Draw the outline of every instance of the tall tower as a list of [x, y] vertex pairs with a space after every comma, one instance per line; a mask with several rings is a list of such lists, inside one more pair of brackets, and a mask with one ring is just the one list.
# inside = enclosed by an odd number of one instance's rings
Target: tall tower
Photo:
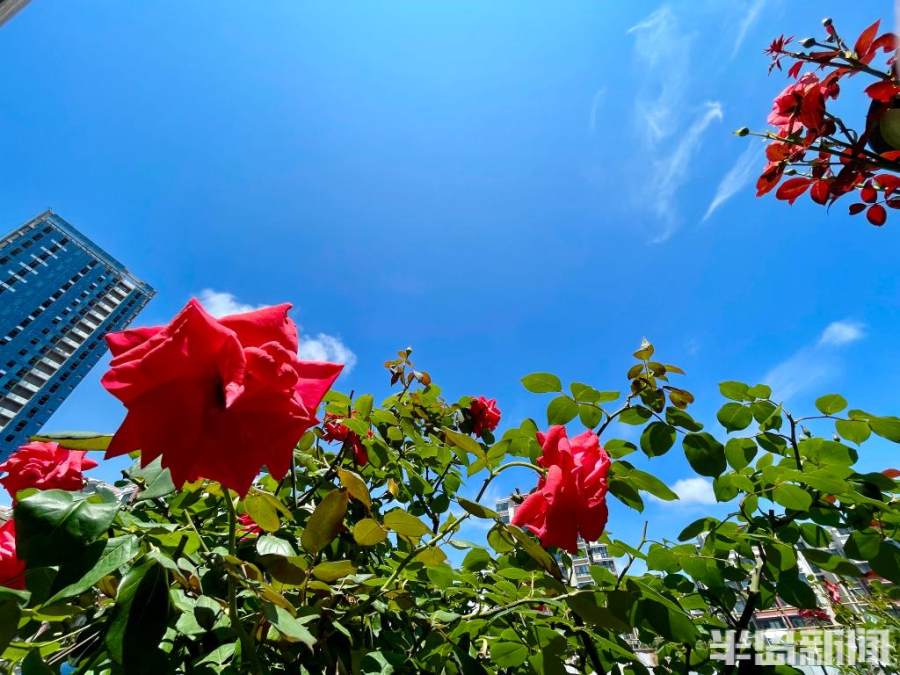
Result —
[[29, 2], [29, 0], [0, 0], [0, 27], [9, 20]]
[[106, 350], [103, 334], [125, 328], [155, 294], [153, 288], [136, 278], [121, 264], [56, 214], [47, 211], [0, 239], [0, 460], [38, 431]]

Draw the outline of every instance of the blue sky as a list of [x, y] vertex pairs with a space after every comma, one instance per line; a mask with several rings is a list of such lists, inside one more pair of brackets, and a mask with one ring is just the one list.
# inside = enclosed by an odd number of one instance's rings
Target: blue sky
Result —
[[[900, 305], [896, 223], [877, 230], [839, 206], [828, 213], [804, 198], [794, 206], [754, 196], [750, 188], [762, 163], [759, 147], [730, 133], [739, 126], [763, 127], [771, 99], [784, 85], [784, 75], [767, 76], [763, 49], [776, 34], [817, 34], [822, 16], [831, 13], [843, 34], [854, 36], [876, 17], [890, 18], [890, 3], [792, 3], [776, 0], [627, 3], [572, 1], [564, 7], [534, 2], [346, 3], [274, 1], [252, 5], [209, 1], [133, 3], [35, 0], [0, 32], [0, 58], [5, 63], [0, 118], [0, 220], [9, 230], [49, 206], [100, 243], [159, 291], [138, 322], [166, 322], [190, 296], [211, 288], [219, 305], [293, 302], [311, 353], [339, 354], [355, 363], [339, 387], [386, 394], [383, 361], [406, 344], [451, 397], [483, 393], [498, 399], [506, 422], [543, 417], [546, 398], [525, 393], [518, 380], [529, 371], [549, 371], [605, 389], [621, 388], [633, 348], [647, 335], [663, 358], [687, 369], [683, 384], [697, 395], [696, 416], [709, 421], [720, 404], [719, 380], [772, 381], [797, 409], [811, 411], [816, 395], [840, 390], [855, 407], [895, 414], [900, 365], [895, 357]], [[114, 429], [124, 411], [99, 387], [100, 365], [47, 424], [47, 429]], [[642, 517], [614, 504], [609, 529], [630, 539], [647, 517], [653, 536], [669, 535], [694, 518], [707, 491], [684, 485], [685, 502], [673, 507], [650, 503]], [[666, 456], [642, 465], [673, 484], [692, 475], [678, 447]], [[861, 464], [874, 470], [895, 463], [893, 447], [868, 443]], [[530, 486], [531, 476], [508, 475], [491, 494]]]

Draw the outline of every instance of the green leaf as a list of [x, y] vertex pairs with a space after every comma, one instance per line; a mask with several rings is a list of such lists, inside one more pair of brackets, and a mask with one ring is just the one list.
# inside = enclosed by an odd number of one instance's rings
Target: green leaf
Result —
[[478, 571], [486, 568], [491, 562], [491, 556], [484, 548], [476, 547], [470, 550], [465, 557], [462, 564], [463, 569], [471, 571]]
[[782, 484], [775, 487], [773, 491], [773, 500], [786, 508], [798, 511], [807, 511], [812, 504], [812, 496], [804, 489], [794, 485], [786, 484]]
[[122, 665], [125, 671], [139, 673], [154, 672], [153, 664], [158, 662], [161, 657], [159, 645], [166, 630], [169, 607], [169, 593], [167, 573], [163, 567], [151, 560], [131, 569], [122, 579], [117, 592], [114, 612], [105, 636], [105, 644], [113, 660]]
[[562, 386], [558, 377], [549, 373], [532, 373], [522, 378], [522, 382], [526, 389], [533, 393], [539, 393], [562, 392]]
[[15, 510], [15, 516], [19, 557], [26, 560], [31, 567], [62, 563], [83, 545], [93, 541], [105, 533], [112, 523], [119, 508], [119, 502], [96, 503], [88, 501], [86, 497], [62, 490], [48, 490], [35, 493], [20, 501]]
[[618, 632], [624, 632], [629, 630], [628, 624], [615, 615], [606, 607], [598, 603], [596, 594], [591, 591], [585, 591], [569, 598], [565, 601], [573, 611], [585, 621], [593, 625]]
[[259, 555], [264, 556], [269, 555], [285, 557], [290, 557], [298, 555], [290, 541], [269, 534], [258, 537], [256, 544], [256, 548]]
[[337, 472], [340, 482], [347, 490], [352, 497], [363, 504], [367, 509], [371, 509], [371, 498], [367, 487], [363, 479], [355, 472], [338, 467]]
[[873, 417], [868, 420], [870, 428], [873, 432], [880, 436], [896, 443], [900, 443], [900, 419], [893, 417]]
[[749, 465], [755, 456], [757, 451], [757, 445], [752, 439], [746, 438], [732, 438], [725, 444], [725, 456], [729, 464], [735, 471], [739, 471]]
[[683, 410], [672, 406], [666, 407], [666, 419], [670, 424], [688, 430], [686, 431], [697, 432], [703, 430], [703, 425], [695, 420], [690, 414]]
[[16, 634], [23, 607], [27, 604], [30, 596], [29, 591], [19, 591], [0, 585], [0, 653], [1, 655]]
[[578, 404], [578, 416], [583, 425], [587, 428], [592, 428], [597, 426], [601, 421], [603, 417], [603, 411], [594, 405], [584, 404]]
[[317, 579], [327, 582], [332, 582], [349, 575], [355, 573], [356, 569], [350, 560], [342, 560], [340, 561], [329, 561], [320, 563], [312, 568], [312, 573]]
[[484, 506], [476, 502], [461, 497], [457, 497], [457, 501], [464, 510], [473, 515], [479, 518], [494, 519], [498, 518], [499, 514], [495, 511]]
[[371, 546], [376, 545], [384, 541], [387, 537], [387, 530], [376, 521], [370, 518], [364, 518], [355, 524], [353, 528], [353, 536], [356, 542], [362, 546]]
[[684, 452], [692, 468], [698, 473], [705, 476], [717, 476], [726, 470], [725, 447], [707, 432], [687, 434], [682, 441]]
[[82, 432], [72, 431], [70, 432], [61, 432], [35, 435], [30, 437], [32, 441], [55, 442], [68, 449], [73, 450], [89, 450], [106, 451], [114, 435], [95, 432]]
[[314, 554], [322, 550], [332, 541], [339, 531], [347, 511], [349, 500], [349, 493], [343, 489], [336, 489], [327, 494], [318, 505], [308, 520], [301, 536], [301, 543], [304, 549]]
[[356, 411], [361, 419], [366, 420], [369, 416], [372, 410], [374, 400], [372, 394], [365, 394], [358, 397], [354, 405]]
[[626, 505], [640, 512], [644, 510], [644, 503], [636, 488], [627, 481], [622, 479], [612, 478], [609, 481], [609, 492]]
[[490, 647], [491, 662], [493, 666], [503, 669], [515, 669], [523, 665], [527, 660], [529, 653], [529, 648], [519, 642], [506, 641], [502, 640], [493, 642]]
[[597, 404], [615, 401], [621, 396], [620, 392], [612, 391], [599, 391], [592, 387], [584, 384], [575, 382], [570, 385], [573, 397], [580, 403], [590, 403]]
[[655, 350], [653, 345], [645, 338], [643, 338], [639, 349], [633, 353], [634, 357], [639, 360], [647, 360], [653, 355]]
[[666, 454], [674, 444], [676, 436], [676, 431], [674, 427], [662, 422], [656, 421], [646, 426], [640, 438], [640, 446], [644, 453], [649, 457], [660, 456]]
[[729, 432], [741, 430], [747, 428], [753, 420], [753, 416], [750, 408], [739, 403], [731, 402], [724, 405], [720, 408], [717, 414], [717, 418], [721, 425]]
[[719, 523], [714, 518], [704, 517], [693, 522], [683, 529], [678, 536], [678, 541], [686, 541], [695, 538], [701, 533], [710, 529]]
[[697, 630], [691, 617], [683, 612], [660, 602], [645, 597], [640, 600], [640, 611], [648, 623], [665, 638], [678, 643], [693, 644], [697, 638]]
[[895, 583], [900, 583], [900, 548], [894, 542], [888, 541], [882, 541], [879, 547], [878, 553], [869, 561], [873, 570], [881, 576]]
[[846, 420], [836, 420], [835, 425], [837, 433], [843, 438], [857, 444], [861, 444], [869, 438], [871, 431], [868, 423], [864, 421]]
[[95, 563], [78, 580], [62, 588], [43, 604], [51, 605], [63, 599], [78, 595], [90, 588], [104, 577], [113, 572], [136, 556], [140, 550], [138, 539], [133, 534], [112, 538], [96, 544], [102, 544]]
[[401, 535], [409, 537], [420, 537], [430, 532], [430, 529], [418, 518], [399, 508], [395, 508], [384, 516], [384, 525], [389, 529]]
[[615, 459], [620, 459], [636, 451], [638, 447], [628, 441], [620, 439], [612, 439], [607, 441], [604, 446], [609, 456]]
[[855, 531], [851, 533], [844, 546], [845, 553], [851, 558], [855, 559], [868, 561], [877, 556], [880, 550], [881, 538], [876, 531]]
[[479, 458], [486, 459], [486, 453], [479, 443], [471, 437], [447, 428], [441, 429], [444, 432], [446, 441], [452, 445], [460, 449], [466, 453], [472, 454]]
[[38, 649], [33, 649], [23, 660], [21, 666], [21, 675], [55, 675], [55, 671], [44, 662]]
[[169, 494], [175, 491], [175, 487], [172, 481], [169, 469], [161, 467], [161, 458], [157, 458], [142, 469], [137, 463], [126, 471], [130, 479], [142, 487], [137, 496], [137, 501], [155, 499]]
[[640, 490], [646, 491], [658, 498], [665, 501], [678, 500], [678, 495], [666, 486], [661, 480], [650, 474], [637, 469], [631, 469], [622, 477], [632, 485]]
[[578, 414], [578, 406], [573, 399], [565, 395], [561, 395], [553, 399], [547, 407], [547, 415], [548, 423], [552, 425], [561, 424], [566, 424], [575, 418]]
[[815, 402], [816, 408], [824, 415], [834, 415], [847, 407], [847, 402], [845, 398], [837, 394], [829, 394], [818, 398]]
[[814, 609], [819, 605], [815, 594], [808, 584], [800, 578], [796, 569], [783, 571], [779, 576], [776, 588], [779, 596], [789, 604], [802, 609]]
[[301, 643], [312, 649], [316, 643], [316, 639], [313, 635], [298, 619], [293, 616], [284, 608], [273, 604], [265, 603], [263, 606], [263, 613], [269, 621], [275, 628], [287, 641]]
[[749, 394], [749, 386], [745, 383], [734, 381], [724, 381], [719, 384], [720, 393], [725, 397], [737, 401], [746, 401], [752, 398]]
[[758, 384], [749, 388], [746, 393], [748, 395], [757, 399], [769, 399], [772, 394], [772, 390], [770, 386], [763, 384]]
[[252, 491], [243, 499], [243, 505], [247, 512], [256, 524], [264, 530], [268, 532], [276, 532], [281, 526], [280, 520], [276, 510], [269, 501], [264, 498], [262, 494]]
[[619, 422], [631, 425], [642, 425], [645, 421], [651, 417], [651, 412], [643, 406], [633, 406], [623, 411], [617, 418]]

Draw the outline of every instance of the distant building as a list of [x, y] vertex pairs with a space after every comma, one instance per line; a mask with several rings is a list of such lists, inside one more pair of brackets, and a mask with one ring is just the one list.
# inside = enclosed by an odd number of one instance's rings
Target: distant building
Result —
[[0, 460], [38, 431], [106, 350], [104, 334], [127, 327], [155, 293], [152, 288], [136, 278], [121, 264], [56, 214], [47, 211], [0, 239]]
[[[617, 574], [614, 558], [610, 557], [606, 544], [595, 542], [589, 544], [579, 538], [579, 553], [572, 557], [572, 577], [569, 581], [574, 585], [581, 587], [594, 584], [594, 580], [590, 573], [591, 565], [596, 565], [607, 568], [613, 574]], [[517, 491], [510, 496], [497, 500], [495, 509], [500, 515], [500, 520], [505, 523], [510, 523], [518, 504], [526, 497]], [[585, 555], [580, 555], [583, 550]]]
[[30, 1], [28, 0], [0, 0], [0, 26], [1, 26], [8, 21]]

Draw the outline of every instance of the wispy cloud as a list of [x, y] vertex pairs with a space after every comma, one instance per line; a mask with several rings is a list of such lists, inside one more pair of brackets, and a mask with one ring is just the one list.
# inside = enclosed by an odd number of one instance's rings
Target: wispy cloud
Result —
[[[357, 363], [357, 357], [353, 351], [342, 342], [341, 338], [323, 333], [319, 333], [314, 337], [308, 337], [301, 335], [299, 353], [300, 358], [313, 361], [325, 361], [344, 364], [343, 375], [348, 374]], [[256, 310], [266, 306], [242, 303], [233, 293], [206, 288], [198, 293], [198, 299], [207, 311], [215, 317], [219, 317]]]
[[788, 400], [800, 393], [808, 391], [823, 385], [840, 374], [844, 365], [839, 353], [840, 349], [865, 337], [865, 324], [849, 320], [842, 320], [830, 323], [815, 342], [802, 348], [774, 367], [764, 376], [763, 381], [772, 387], [774, 396], [782, 400]]
[[715, 194], [708, 207], [702, 220], [705, 221], [710, 218], [715, 211], [750, 183], [761, 162], [764, 150], [762, 144], [751, 143], [747, 145], [734, 164], [723, 177], [718, 186]]
[[589, 132], [592, 137], [596, 132], [598, 120], [599, 112], [603, 99], [606, 93], [605, 87], [602, 87], [596, 91], [592, 97], [589, 119]]
[[829, 345], [834, 346], [840, 346], [857, 341], [865, 337], [865, 325], [860, 322], [850, 320], [834, 321], [827, 326], [821, 335], [819, 341], [819, 345], [825, 346]]
[[[695, 36], [683, 29], [677, 16], [670, 6], [664, 5], [628, 30], [628, 34], [634, 36], [634, 55], [641, 74], [634, 110], [635, 133], [644, 143], [646, 156], [663, 158], [651, 163], [651, 174], [639, 183], [653, 185], [653, 199], [646, 202], [661, 226], [650, 242], [659, 243], [668, 240], [680, 225], [677, 203], [678, 192], [689, 178], [692, 158], [696, 152], [708, 127], [723, 117], [722, 105], [717, 101], [707, 101], [699, 109], [688, 99], [691, 81], [691, 58]], [[641, 199], [646, 201], [646, 193], [642, 192]]]
[[664, 159], [654, 163], [656, 176], [655, 183], [657, 187], [656, 199], [654, 203], [654, 210], [664, 224], [663, 229], [651, 239], [651, 243], [660, 243], [669, 239], [677, 227], [678, 222], [675, 201], [676, 193], [687, 179], [691, 160], [698, 147], [704, 132], [713, 121], [720, 121], [723, 117], [722, 105], [714, 101], [705, 103], [705, 110], [699, 114], [669, 155]]
[[732, 59], [737, 54], [744, 42], [747, 36], [749, 31], [758, 19], [763, 9], [766, 4], [766, 0], [751, 0], [746, 6], [742, 18], [738, 24], [738, 28], [735, 35], [735, 40], [732, 52]]

